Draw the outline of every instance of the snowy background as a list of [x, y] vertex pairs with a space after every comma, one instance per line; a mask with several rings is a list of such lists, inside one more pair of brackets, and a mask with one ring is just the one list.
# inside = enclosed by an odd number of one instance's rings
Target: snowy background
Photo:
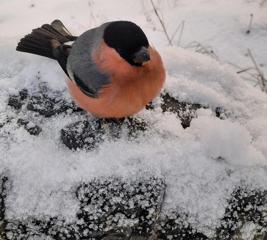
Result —
[[[225, 208], [231, 194], [240, 183], [251, 186], [256, 189], [267, 190], [267, 94], [261, 91], [259, 84], [252, 69], [246, 80], [235, 73], [238, 69], [227, 63], [233, 63], [241, 69], [255, 67], [247, 52], [250, 49], [261, 71], [267, 76], [267, 1], [247, 0], [224, 1], [218, 0], [167, 0], [154, 2], [172, 40], [173, 46], [168, 46], [168, 41], [156, 16], [150, 1], [112, 0], [114, 1], [70, 0], [47, 1], [35, 0], [0, 0], [0, 126], [0, 173], [8, 173], [12, 178], [12, 188], [6, 201], [7, 217], [21, 219], [31, 216], [56, 216], [61, 215], [69, 221], [74, 221], [78, 207], [72, 191], [74, 186], [83, 181], [89, 181], [96, 178], [115, 176], [127, 179], [154, 176], [163, 178], [167, 185], [166, 194], [163, 207], [163, 214], [174, 211], [186, 215], [190, 224], [199, 231], [211, 237], [224, 214]], [[159, 97], [154, 100], [156, 106], [154, 110], [143, 110], [135, 116], [149, 123], [150, 128], [135, 139], [123, 137], [115, 141], [107, 140], [97, 148], [90, 151], [86, 150], [71, 151], [60, 141], [60, 131], [64, 126], [86, 118], [80, 113], [69, 112], [47, 118], [27, 110], [25, 105], [20, 112], [7, 105], [10, 95], [15, 95], [25, 87], [31, 95], [39, 91], [44, 84], [52, 96], [60, 93], [58, 97], [71, 102], [66, 86], [64, 73], [54, 61], [40, 57], [15, 51], [17, 42], [34, 28], [53, 21], [59, 18], [74, 36], [108, 21], [119, 20], [130, 20], [139, 25], [147, 35], [150, 42], [161, 54], [167, 74], [164, 90], [180, 101], [200, 104], [206, 108], [197, 109], [197, 118], [193, 119], [189, 128], [183, 129], [177, 116], [172, 113], [161, 113]], [[17, 124], [19, 117], [43, 127], [39, 136], [33, 136]], [[196, 42], [207, 49], [211, 46], [219, 61], [193, 51], [197, 48], [187, 48]], [[216, 108], [223, 109], [223, 120], [215, 116]], [[252, 13], [253, 19], [250, 33], [246, 34]]]

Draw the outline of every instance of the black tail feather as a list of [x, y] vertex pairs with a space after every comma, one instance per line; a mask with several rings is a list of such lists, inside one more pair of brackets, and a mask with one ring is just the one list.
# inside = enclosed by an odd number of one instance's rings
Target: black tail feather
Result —
[[51, 24], [52, 27], [63, 36], [72, 36], [72, 35], [66, 28], [62, 23], [60, 20], [54, 20]]
[[25, 37], [20, 40], [16, 49], [18, 51], [30, 53], [35, 54], [53, 59], [56, 59], [53, 54], [53, 51], [51, 41], [54, 39], [61, 43], [62, 44], [66, 42], [75, 40], [78, 38], [73, 36], [72, 36], [68, 30], [65, 27], [60, 20], [56, 20], [51, 23], [51, 25], [45, 23], [42, 27], [32, 30], [32, 33], [25, 36]]

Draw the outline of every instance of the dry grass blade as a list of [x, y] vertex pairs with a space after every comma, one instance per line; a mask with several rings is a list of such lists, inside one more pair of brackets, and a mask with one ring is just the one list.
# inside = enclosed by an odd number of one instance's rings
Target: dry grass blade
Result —
[[267, 92], [267, 88], [266, 83], [267, 85], [267, 80], [265, 79], [263, 74], [260, 70], [250, 50], [251, 49], [248, 49], [248, 53], [252, 60], [256, 70], [257, 70], [259, 78], [260, 78], [260, 83], [262, 91]]
[[183, 31], [184, 27], [184, 22], [183, 20], [182, 25], [181, 32], [180, 33], [177, 45], [178, 47], [180, 44], [180, 42]]
[[254, 66], [252, 67], [242, 68], [233, 63], [228, 61], [228, 65], [229, 64], [235, 68], [238, 69], [237, 72], [243, 79], [248, 81], [251, 82], [256, 83], [253, 86], [255, 87], [259, 85], [259, 77], [257, 72], [255, 73], [256, 70]]
[[253, 18], [253, 14], [251, 12], [250, 17], [251, 15], [250, 20], [250, 21], [248, 29], [246, 33], [249, 34], [251, 30], [251, 27]]
[[194, 41], [190, 43], [184, 48], [195, 48], [195, 52], [197, 52], [210, 56], [215, 59], [218, 60], [220, 59], [218, 57], [211, 46], [208, 46], [206, 47], [199, 43], [195, 41]]
[[180, 42], [184, 27], [184, 21], [181, 22], [181, 23], [177, 28], [173, 34], [170, 40], [171, 40], [171, 43], [173, 39], [179, 30], [181, 27], [181, 29], [177, 45], [178, 47], [180, 44]]
[[165, 25], [162, 20], [158, 13], [158, 12], [153, 2], [153, 0], [150, 0], [151, 3], [153, 7], [154, 11], [158, 18], [163, 29], [166, 36], [168, 40], [170, 46], [171, 45], [172, 47], [172, 43], [170, 38], [167, 32]]
[[239, 74], [245, 72], [246, 72], [252, 69], [251, 67], [249, 68], [243, 69], [239, 71], [236, 72]]

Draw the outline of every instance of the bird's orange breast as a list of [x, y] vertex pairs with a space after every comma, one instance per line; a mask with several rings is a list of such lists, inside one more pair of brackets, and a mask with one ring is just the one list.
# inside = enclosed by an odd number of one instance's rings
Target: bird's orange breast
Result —
[[[99, 50], [96, 50], [93, 54], [93, 60], [100, 70], [102, 72], [110, 75], [110, 84], [104, 86], [99, 92], [99, 97], [95, 98], [90, 97], [81, 92], [78, 86], [69, 79], [68, 82], [69, 91], [77, 104], [82, 108], [97, 116], [107, 118], [119, 118], [132, 115], [138, 112], [153, 98], [158, 94], [165, 80], [165, 70], [160, 55], [153, 49], [149, 46], [150, 58], [151, 58], [150, 62], [145, 65], [140, 67], [132, 66], [119, 56], [113, 48], [109, 48], [105, 43], [102, 43]], [[92, 79], [92, 81], [97, 81], [97, 79]]]

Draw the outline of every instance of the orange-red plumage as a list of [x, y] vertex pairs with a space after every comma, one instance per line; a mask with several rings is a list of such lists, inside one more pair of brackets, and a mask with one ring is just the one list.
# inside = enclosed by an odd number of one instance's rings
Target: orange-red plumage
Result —
[[77, 104], [82, 108], [98, 116], [106, 118], [119, 118], [132, 115], [138, 112], [153, 98], [158, 94], [164, 82], [165, 76], [165, 70], [160, 56], [157, 51], [150, 47], [149, 46], [150, 60], [147, 64], [140, 67], [133, 66], [120, 57], [118, 53], [114, 49], [109, 47], [102, 41], [100, 48], [94, 51], [92, 56], [93, 60], [102, 72], [110, 75], [111, 79], [111, 83], [105, 86], [99, 93], [99, 98], [93, 98], [82, 93], [80, 89], [72, 81], [68, 80], [69, 91]]

